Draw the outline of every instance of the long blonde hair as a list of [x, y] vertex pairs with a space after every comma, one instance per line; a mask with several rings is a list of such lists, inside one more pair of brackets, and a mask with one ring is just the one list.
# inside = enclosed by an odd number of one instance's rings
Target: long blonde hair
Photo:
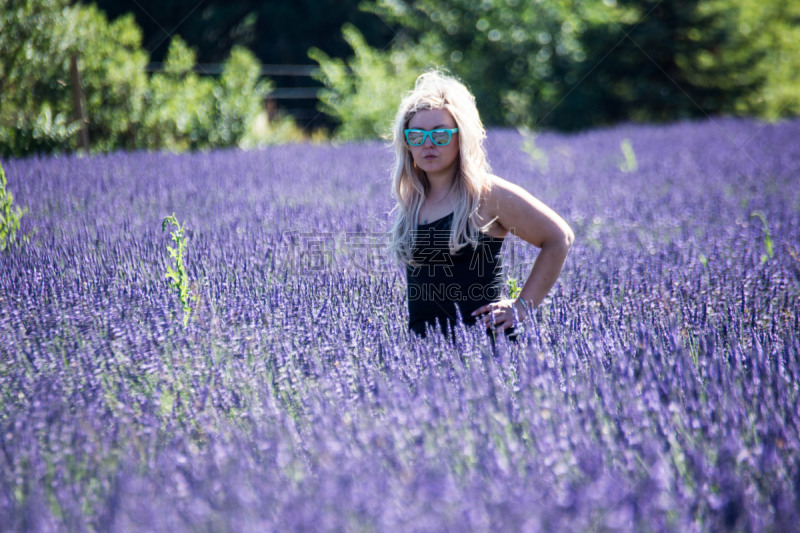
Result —
[[486, 134], [476, 106], [474, 97], [466, 87], [457, 80], [434, 69], [419, 76], [413, 89], [403, 99], [396, 115], [393, 128], [393, 142], [396, 152], [396, 160], [393, 176], [393, 196], [397, 201], [397, 214], [390, 232], [388, 251], [404, 263], [414, 265], [412, 252], [414, 232], [419, 221], [419, 212], [430, 187], [426, 174], [415, 165], [403, 133], [414, 114], [421, 110], [438, 109], [447, 110], [455, 120], [458, 129], [459, 149], [458, 167], [455, 176], [456, 200], [453, 215], [449, 245], [450, 253], [454, 254], [468, 243], [476, 247], [479, 231], [486, 231], [489, 225], [479, 226], [475, 219], [481, 199], [488, 191], [491, 185], [489, 177], [490, 169], [483, 144]]

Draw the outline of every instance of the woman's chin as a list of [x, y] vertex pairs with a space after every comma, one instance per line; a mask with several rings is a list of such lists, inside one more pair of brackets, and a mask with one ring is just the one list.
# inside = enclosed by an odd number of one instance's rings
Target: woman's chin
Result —
[[447, 166], [442, 164], [438, 158], [432, 160], [424, 161], [424, 160], [417, 164], [417, 167], [424, 171], [428, 174], [442, 174], [447, 173], [452, 169]]

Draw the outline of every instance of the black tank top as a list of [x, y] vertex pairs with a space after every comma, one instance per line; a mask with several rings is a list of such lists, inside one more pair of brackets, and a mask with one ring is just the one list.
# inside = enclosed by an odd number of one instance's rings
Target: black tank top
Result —
[[471, 326], [478, 319], [470, 314], [479, 307], [501, 299], [504, 285], [504, 269], [500, 252], [504, 239], [480, 233], [478, 244], [474, 247], [468, 244], [452, 255], [449, 250], [450, 233], [453, 213], [430, 223], [418, 225], [414, 247], [412, 251], [415, 262], [423, 266], [414, 267], [407, 264], [407, 289], [409, 316], [409, 328], [417, 334], [424, 335], [426, 322], [433, 326], [437, 317], [441, 326], [446, 327], [447, 320], [453, 325], [457, 322], [456, 303], [459, 307], [464, 323]]

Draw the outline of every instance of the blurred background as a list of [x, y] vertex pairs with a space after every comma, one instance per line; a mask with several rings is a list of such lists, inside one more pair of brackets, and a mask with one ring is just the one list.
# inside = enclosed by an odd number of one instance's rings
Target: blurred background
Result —
[[275, 143], [338, 141], [387, 137], [398, 102], [424, 68], [442, 67], [463, 80], [474, 93], [486, 126], [569, 132], [627, 121], [660, 123], [717, 116], [749, 116], [772, 122], [800, 114], [800, 2], [793, 0], [379, 0], [104, 0], [94, 3], [59, 0], [0, 0], [0, 155], [7, 157], [86, 150], [93, 153], [117, 150], [190, 150], [230, 147], [251, 148]]

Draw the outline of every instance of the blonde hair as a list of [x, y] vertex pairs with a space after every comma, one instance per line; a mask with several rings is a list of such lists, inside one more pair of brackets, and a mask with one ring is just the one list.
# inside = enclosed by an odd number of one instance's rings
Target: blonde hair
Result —
[[490, 169], [483, 143], [486, 136], [473, 96], [465, 86], [453, 77], [431, 70], [420, 75], [416, 81], [414, 89], [407, 94], [400, 104], [393, 126], [393, 142], [396, 152], [396, 158], [392, 186], [398, 212], [390, 232], [388, 251], [402, 262], [415, 266], [412, 253], [414, 232], [419, 221], [419, 212], [430, 187], [426, 174], [415, 165], [403, 133], [414, 114], [421, 110], [440, 109], [447, 110], [455, 120], [458, 129], [459, 151], [458, 165], [453, 185], [456, 190], [456, 200], [453, 215], [449, 245], [450, 253], [454, 254], [466, 244], [476, 246], [480, 231], [486, 231], [489, 225], [479, 226], [475, 219], [481, 199], [488, 191], [491, 185], [489, 177]]

